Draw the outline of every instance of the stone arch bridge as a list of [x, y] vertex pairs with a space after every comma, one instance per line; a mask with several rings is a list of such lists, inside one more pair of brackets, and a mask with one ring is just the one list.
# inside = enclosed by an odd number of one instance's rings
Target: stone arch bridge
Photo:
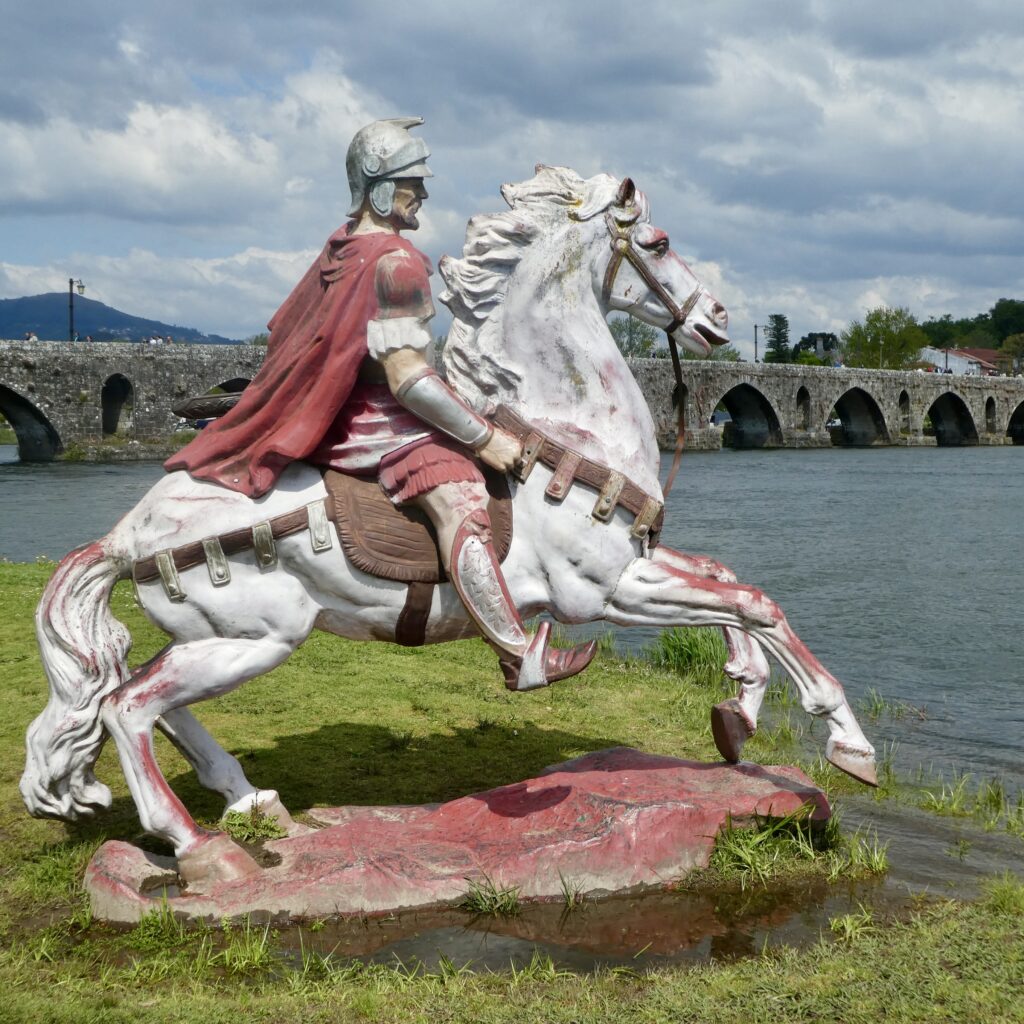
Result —
[[[674, 445], [678, 402], [681, 396], [688, 426], [688, 447], [822, 447], [832, 445], [929, 445], [1024, 444], [1024, 378], [999, 378], [759, 364], [683, 361], [683, 395], [678, 395], [669, 360], [635, 360], [631, 365], [653, 411], [660, 439], [666, 448]], [[170, 409], [182, 399], [218, 387], [228, 392], [242, 389], [262, 364], [266, 350], [260, 347], [199, 345], [155, 346], [139, 344], [0, 341], [0, 411], [15, 428], [22, 460], [50, 460], [68, 444], [120, 433], [144, 440], [166, 437], [180, 422]], [[709, 425], [716, 409], [730, 414], [724, 427]]]
[[[683, 362], [683, 394], [679, 396], [669, 360], [635, 360], [631, 366], [649, 402], [663, 447], [675, 445], [678, 400], [682, 398], [687, 424], [687, 446], [696, 448], [819, 447], [831, 446], [1024, 444], [1024, 378], [965, 376], [915, 372], [740, 363]], [[710, 421], [717, 409], [729, 413], [724, 426], [711, 426]]]
[[242, 390], [263, 362], [265, 349], [244, 345], [169, 345], [0, 341], [0, 411], [16, 430], [22, 460], [45, 461], [60, 453], [69, 444], [119, 433], [145, 441], [171, 434], [181, 422], [170, 409], [184, 398], [219, 387], [225, 391]]

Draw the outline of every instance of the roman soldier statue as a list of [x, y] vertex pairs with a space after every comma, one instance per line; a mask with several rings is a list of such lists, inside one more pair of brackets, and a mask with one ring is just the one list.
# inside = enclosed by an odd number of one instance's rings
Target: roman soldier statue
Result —
[[283, 468], [296, 459], [358, 475], [375, 475], [394, 504], [412, 503], [423, 509], [434, 524], [446, 573], [482, 635], [496, 651], [509, 689], [530, 689], [580, 672], [594, 656], [594, 643], [567, 650], [548, 649], [548, 625], [529, 635], [508, 592], [492, 542], [486, 487], [478, 460], [499, 471], [510, 471], [520, 456], [520, 443], [482, 418], [431, 368], [428, 359], [432, 339], [427, 325], [434, 313], [428, 279], [431, 262], [400, 234], [418, 227], [417, 213], [426, 196], [428, 146], [409, 132], [422, 118], [398, 118], [371, 123], [356, 133], [345, 160], [351, 193], [350, 221], [330, 237], [320, 255], [269, 323], [270, 335], [265, 363], [237, 404], [164, 465], [258, 498], [272, 487]]

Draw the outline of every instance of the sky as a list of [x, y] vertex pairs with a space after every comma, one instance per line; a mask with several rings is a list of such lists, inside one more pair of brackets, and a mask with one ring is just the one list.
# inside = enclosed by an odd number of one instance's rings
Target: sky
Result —
[[349, 200], [343, 159], [354, 130], [379, 117], [423, 115], [434, 175], [415, 242], [433, 258], [460, 252], [469, 216], [503, 208], [499, 185], [529, 178], [538, 162], [631, 177], [648, 196], [653, 219], [730, 313], [730, 334], [746, 358], [753, 355], [753, 325], [783, 312], [794, 341], [809, 331], [840, 330], [875, 305], [907, 305], [918, 317], [985, 312], [999, 297], [1024, 298], [1024, 28], [1018, 0], [901, 3], [777, 0], [492, 3], [488, 0], [345, 2], [83, 0], [60, 6], [1, 0], [0, 41], [0, 299], [66, 289], [69, 276], [84, 281], [87, 295], [130, 313], [241, 339], [260, 331], [345, 214]]

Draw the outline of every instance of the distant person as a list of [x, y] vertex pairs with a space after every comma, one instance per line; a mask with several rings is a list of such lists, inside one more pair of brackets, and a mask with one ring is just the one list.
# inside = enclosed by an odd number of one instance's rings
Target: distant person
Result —
[[172, 336], [168, 335], [165, 338], [165, 343], [168, 344], [174, 344]]
[[34, 331], [30, 331], [25, 333], [25, 341], [30, 342], [38, 342], [39, 339]]
[[92, 343], [93, 339], [91, 335], [87, 335], [85, 339], [86, 344], [87, 343]]

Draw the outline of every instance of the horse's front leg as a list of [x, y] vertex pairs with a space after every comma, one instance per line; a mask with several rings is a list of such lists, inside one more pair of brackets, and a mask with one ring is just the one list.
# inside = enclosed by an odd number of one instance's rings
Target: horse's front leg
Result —
[[[748, 634], [728, 625], [721, 630], [730, 655], [723, 668], [726, 675], [740, 686], [738, 697], [721, 702], [712, 709], [712, 732], [718, 750], [726, 760], [734, 763], [739, 760], [745, 743], [756, 731], [759, 714], [770, 678], [770, 667], [759, 644]], [[701, 578], [735, 584], [738, 578], [729, 568], [707, 556], [693, 556], [659, 545], [652, 553], [652, 560]]]
[[711, 626], [736, 628], [754, 637], [787, 671], [799, 691], [804, 711], [824, 718], [830, 728], [825, 757], [837, 767], [868, 785], [877, 785], [873, 748], [859, 727], [838, 681], [821, 665], [792, 630], [778, 606], [755, 588], [701, 577], [678, 568], [668, 562], [637, 558], [630, 564], [620, 578], [606, 608], [606, 620], [625, 626]]
[[295, 822], [281, 801], [276, 790], [260, 790], [248, 780], [238, 760], [224, 749], [186, 707], [180, 707], [166, 712], [157, 719], [155, 724], [195, 770], [199, 781], [205, 788], [221, 794], [226, 802], [224, 817], [233, 812], [249, 813], [258, 806], [262, 813], [276, 820], [280, 826], [291, 834], [302, 832], [305, 828]]

